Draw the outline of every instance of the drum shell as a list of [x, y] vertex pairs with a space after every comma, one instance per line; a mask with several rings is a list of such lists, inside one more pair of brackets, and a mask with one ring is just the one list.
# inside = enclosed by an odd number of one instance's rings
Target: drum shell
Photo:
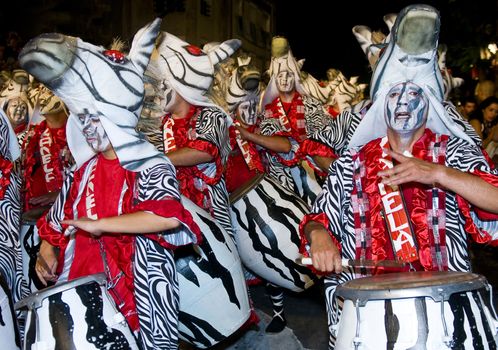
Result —
[[313, 285], [316, 278], [310, 269], [296, 263], [296, 259], [300, 257], [299, 249], [300, 243], [299, 224], [308, 210], [306, 205], [297, 195], [278, 184], [268, 176], [264, 176], [250, 187], [244, 195], [231, 204], [232, 210], [232, 219], [238, 250], [244, 266], [262, 278], [276, 285], [295, 292], [300, 292]]
[[[420, 293], [416, 293], [418, 288], [408, 288], [404, 290], [386, 290], [385, 295], [396, 295], [396, 298], [381, 298], [381, 289], [368, 290], [369, 286], [365, 285], [364, 290], [358, 289], [351, 293], [338, 289], [339, 297], [344, 299], [340, 320], [337, 326], [335, 350], [353, 349], [353, 340], [361, 341], [360, 349], [372, 349], [387, 348], [388, 344], [394, 349], [420, 348], [438, 350], [447, 348], [445, 341], [453, 341], [455, 348], [473, 349], [476, 344], [482, 344], [482, 349], [495, 349], [497, 344], [497, 333], [496, 328], [498, 324], [489, 301], [489, 291], [486, 285], [476, 280], [472, 285], [464, 283], [456, 287], [456, 292], [450, 292], [456, 285], [452, 282], [451, 273], [445, 272], [443, 276], [448, 276], [447, 285], [439, 284], [433, 286], [433, 291], [427, 291], [425, 286], [419, 287]], [[440, 275], [436, 272], [432, 272], [426, 274]], [[399, 296], [403, 294], [407, 294], [406, 299]], [[466, 285], [470, 287], [467, 291], [463, 290]], [[445, 325], [447, 330], [448, 337], [445, 336]], [[347, 298], [351, 296], [355, 294], [355, 298]]]
[[227, 338], [240, 328], [249, 318], [251, 311], [248, 294], [241, 263], [235, 244], [226, 231], [205, 211], [186, 198], [182, 197], [183, 206], [189, 210], [203, 235], [203, 241], [194, 247], [195, 251], [180, 257], [175, 257], [179, 281], [180, 305], [179, 330], [181, 339], [200, 348], [210, 347]]
[[2, 277], [0, 276], [0, 315], [2, 322], [0, 322], [0, 338], [2, 342], [2, 349], [14, 350], [20, 349], [20, 336], [17, 329], [16, 324], [16, 318], [11, 304], [12, 302], [11, 298], [9, 294], [10, 293], [8, 288]]
[[66, 347], [72, 346], [76, 349], [99, 349], [108, 346], [120, 346], [124, 348], [139, 349], [137, 342], [123, 315], [117, 309], [113, 299], [107, 292], [105, 284], [105, 275], [97, 274], [62, 283], [56, 285], [34, 293], [16, 304], [17, 309], [28, 308], [27, 315], [25, 337], [23, 349], [27, 350], [39, 348], [57, 348], [62, 345]]

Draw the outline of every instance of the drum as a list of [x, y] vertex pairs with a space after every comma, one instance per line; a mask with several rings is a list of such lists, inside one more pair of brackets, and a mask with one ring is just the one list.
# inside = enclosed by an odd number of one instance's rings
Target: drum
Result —
[[99, 349], [108, 348], [139, 349], [137, 342], [123, 315], [117, 309], [113, 299], [107, 292], [105, 273], [83, 277], [59, 284], [34, 293], [15, 304], [17, 310], [28, 309], [23, 349], [27, 350], [36, 349]]
[[234, 229], [236, 241], [240, 256], [245, 267], [267, 281], [292, 291], [299, 292], [304, 290], [313, 285], [317, 277], [313, 274], [309, 268], [296, 263], [296, 259], [300, 257], [299, 248], [300, 244], [299, 225], [303, 217], [308, 211], [306, 204], [294, 193], [289, 191], [266, 175], [257, 177], [248, 185], [236, 191], [231, 194], [232, 222]]
[[447, 349], [496, 349], [498, 324], [490, 289], [484, 277], [476, 274], [461, 272], [408, 272], [380, 275], [356, 279], [345, 283], [336, 289], [335, 297], [345, 299], [340, 320], [333, 326], [337, 331], [335, 349], [432, 349], [436, 350]]
[[16, 322], [16, 317], [14, 312], [12, 299], [9, 288], [7, 284], [0, 274], [0, 338], [2, 342], [2, 349], [10, 349], [8, 350], [20, 349], [21, 345], [21, 339]]
[[35, 268], [36, 260], [40, 245], [40, 240], [36, 223], [39, 218], [51, 207], [49, 206], [41, 206], [43, 207], [34, 208], [22, 214], [22, 223], [20, 231], [20, 238], [23, 270], [23, 274], [26, 281], [31, 292], [34, 292], [45, 287], [38, 279], [36, 275]]
[[203, 235], [203, 241], [198, 245], [179, 248], [175, 252], [176, 266], [179, 278], [180, 309], [179, 322], [179, 331], [181, 339], [200, 348], [208, 348], [222, 341], [234, 333], [249, 319], [251, 311], [248, 294], [241, 263], [235, 244], [226, 231], [205, 211], [186, 198], [182, 196], [182, 202], [185, 208], [189, 210]]
[[321, 191], [321, 186], [314, 171], [306, 161], [302, 161], [299, 166], [290, 167], [290, 171], [294, 182], [297, 188], [298, 195], [305, 201], [310, 208], [314, 205], [313, 204]]

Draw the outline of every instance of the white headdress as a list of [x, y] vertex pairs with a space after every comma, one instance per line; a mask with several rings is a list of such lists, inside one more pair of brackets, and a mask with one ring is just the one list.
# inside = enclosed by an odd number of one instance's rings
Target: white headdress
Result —
[[295, 89], [301, 94], [305, 94], [305, 90], [301, 87], [301, 77], [300, 72], [301, 68], [298, 62], [293, 55], [288, 42], [286, 38], [277, 36], [272, 39], [272, 56], [270, 66], [268, 72], [270, 79], [262, 97], [262, 107], [263, 107], [272, 102], [279, 94], [276, 82], [276, 77], [279, 72], [286, 70], [292, 72], [295, 78]]
[[398, 15], [390, 35], [390, 41], [375, 67], [370, 84], [370, 95], [373, 102], [370, 108], [361, 121], [351, 139], [349, 147], [361, 146], [372, 140], [386, 135], [387, 129], [384, 113], [384, 105], [386, 96], [389, 90], [395, 85], [402, 82], [413, 82], [422, 88], [429, 101], [429, 113], [426, 127], [437, 133], [452, 135], [473, 143], [470, 137], [456, 124], [443, 107], [444, 91], [443, 80], [437, 63], [437, 52], [440, 23], [439, 12], [431, 6], [425, 5], [410, 5], [402, 10]]

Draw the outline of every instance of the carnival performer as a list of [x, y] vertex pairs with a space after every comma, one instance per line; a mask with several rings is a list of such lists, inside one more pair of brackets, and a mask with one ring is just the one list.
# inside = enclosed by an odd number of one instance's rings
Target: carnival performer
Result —
[[[28, 288], [26, 282], [23, 277], [22, 262], [19, 236], [21, 208], [20, 192], [21, 178], [15, 163], [16, 159], [20, 157], [20, 151], [15, 133], [8, 118], [4, 112], [0, 110], [0, 238], [0, 280], [5, 281], [6, 286], [2, 283], [1, 288], [8, 288], [4, 291], [9, 298], [8, 303], [12, 305], [28, 295]], [[10, 311], [2, 308], [2, 323], [0, 327], [6, 327], [7, 319], [3, 316]], [[16, 345], [20, 347], [21, 343], [19, 338], [19, 332], [14, 332], [17, 336], [15, 340]], [[13, 320], [15, 320], [14, 314], [12, 313]], [[6, 304], [2, 301], [2, 306]]]
[[[425, 67], [431, 67], [434, 71], [427, 70], [439, 81], [438, 86], [446, 95], [449, 86], [445, 83], [440, 71], [436, 54], [438, 47], [439, 32], [427, 33], [423, 31], [424, 27], [414, 27], [405, 32], [398, 31], [397, 26], [393, 27], [394, 23], [399, 16], [405, 17], [407, 13], [411, 13], [419, 8], [415, 5], [404, 9], [397, 15], [391, 14], [383, 17], [391, 33], [396, 32], [396, 35], [390, 35], [386, 36], [377, 32], [371, 32], [367, 26], [359, 25], [353, 27], [353, 32], [368, 59], [374, 75], [385, 75], [383, 68], [394, 61], [394, 67], [410, 71], [414, 74]], [[378, 87], [370, 83], [370, 96], [342, 112], [333, 120], [314, 131], [311, 137], [333, 149], [339, 155], [346, 151], [353, 135], [360, 122], [372, 105], [372, 97]], [[483, 143], [471, 125], [465, 120], [451, 101], [447, 101], [443, 98], [442, 105], [448, 115], [460, 129], [468, 135], [476, 145]], [[409, 39], [422, 35], [426, 35], [432, 39], [427, 41], [431, 43], [430, 50], [427, 45], [423, 46], [420, 41]], [[433, 13], [440, 22], [439, 12], [435, 8], [425, 7], [427, 11]], [[434, 59], [426, 60], [423, 56], [423, 52], [427, 55], [429, 51], [434, 53]], [[392, 55], [385, 55], [387, 47], [391, 49]], [[405, 45], [410, 42], [412, 46]], [[424, 7], [424, 3], [419, 6]]]
[[20, 63], [64, 101], [71, 113], [67, 122], [68, 144], [77, 164], [67, 176], [60, 195], [49, 213], [38, 221], [39, 233], [42, 241], [36, 269], [41, 280], [62, 282], [86, 275], [105, 272], [115, 302], [133, 330], [139, 332], [143, 346], [148, 349], [176, 349], [178, 345], [178, 284], [172, 248], [198, 242], [200, 233], [189, 212], [185, 210], [181, 202], [173, 165], [135, 130], [142, 105], [144, 90], [142, 78], [160, 28], [161, 19], [156, 19], [136, 33], [128, 56], [114, 50], [105, 50], [81, 40], [59, 34], [43, 35], [30, 41], [20, 54]]
[[[330, 119], [323, 106], [319, 101], [306, 95], [300, 84], [300, 68], [290, 49], [287, 39], [280, 37], [274, 37], [272, 43], [272, 58], [269, 71], [270, 81], [262, 96], [262, 107], [266, 113], [260, 127], [260, 133], [253, 133], [240, 126], [236, 126], [243, 138], [266, 149], [269, 169], [269, 174], [291, 191], [295, 192], [306, 202], [311, 206], [320, 190], [320, 186], [313, 171], [321, 169], [320, 164], [325, 159], [335, 158], [334, 152], [326, 146], [312, 140], [307, 136], [315, 129], [323, 125], [325, 119]], [[307, 160], [313, 169], [306, 170], [303, 160]], [[321, 176], [327, 173], [322, 171]]]
[[[251, 63], [251, 57], [239, 57], [237, 69], [234, 69], [229, 79], [225, 93], [228, 108], [235, 123], [229, 128], [230, 143], [232, 150], [227, 161], [226, 171], [227, 189], [230, 195], [230, 201], [232, 205], [239, 200], [239, 196], [249, 188], [254, 188], [265, 174], [265, 169], [259, 147], [255, 144], [243, 139], [235, 126], [241, 126], [246, 130], [254, 133], [259, 126], [259, 115], [257, 111], [261, 90], [261, 74]], [[286, 327], [286, 321], [284, 313], [284, 296], [283, 289], [272, 283], [266, 282], [266, 290], [270, 297], [273, 311], [272, 319], [264, 330], [268, 333], [279, 333]], [[238, 224], [239, 220], [248, 222], [254, 218], [243, 217], [245, 213], [239, 213], [236, 206], [234, 221], [235, 238], [239, 240], [244, 232], [238, 231], [239, 227], [243, 231]], [[250, 235], [253, 241], [252, 246], [265, 247], [264, 243], [260, 241], [256, 230], [251, 230]], [[261, 283], [260, 278], [246, 272], [246, 280], [249, 285]], [[273, 229], [268, 225], [267, 234]], [[239, 245], [240, 251], [246, 248]], [[269, 210], [264, 208], [258, 208], [262, 211]], [[247, 211], [245, 216], [250, 215]]]
[[24, 211], [28, 211], [34, 208], [53, 204], [59, 193], [64, 181], [65, 171], [74, 163], [68, 147], [66, 137], [66, 125], [68, 113], [64, 103], [47, 88], [43, 87], [38, 95], [39, 114], [44, 118], [39, 124], [34, 124], [30, 126], [23, 145], [24, 157], [23, 165], [24, 193]]
[[[330, 348], [334, 347], [333, 324], [339, 310], [333, 304], [333, 294], [338, 285], [362, 275], [390, 272], [381, 267], [366, 271], [341, 268], [341, 257], [349, 259], [398, 260], [406, 263], [406, 269], [434, 271], [470, 271], [468, 244], [469, 237], [479, 243], [490, 243], [498, 238], [498, 230], [489, 233], [481, 229], [485, 220], [497, 221], [498, 217], [485, 211], [494, 210], [489, 201], [482, 201], [482, 191], [491, 185], [498, 186], [498, 173], [491, 168], [481, 149], [449, 114], [442, 104], [443, 96], [442, 80], [435, 77], [435, 43], [424, 41], [429, 37], [421, 35], [421, 42], [411, 42], [412, 47], [425, 47], [422, 56], [433, 64], [419, 66], [416, 72], [395, 62], [388, 65], [381, 59], [379, 63], [384, 69], [384, 74], [374, 74], [372, 78], [373, 94], [372, 105], [358, 126], [350, 142], [351, 148], [332, 164], [325, 185], [310, 214], [301, 223], [303, 254], [311, 254], [314, 269], [331, 274], [325, 277], [327, 311], [329, 319]], [[432, 7], [425, 5], [414, 5], [406, 8], [399, 14], [392, 34], [394, 38], [406, 28], [422, 25], [429, 34], [439, 30], [439, 17]], [[396, 46], [391, 44], [386, 51], [396, 57]], [[409, 10], [414, 16], [405, 17]]]
[[160, 84], [159, 90], [162, 96], [163, 110], [167, 113], [163, 120], [163, 128], [164, 152], [176, 168], [181, 193], [212, 215], [233, 238], [228, 193], [226, 189], [224, 171], [230, 149], [228, 129], [232, 119], [208, 98], [207, 93], [213, 83], [214, 66], [237, 50], [242, 43], [238, 40], [227, 40], [211, 51], [205, 52], [169, 33], [163, 32], [157, 46], [158, 56], [152, 58], [149, 64], [147, 75], [156, 79]]

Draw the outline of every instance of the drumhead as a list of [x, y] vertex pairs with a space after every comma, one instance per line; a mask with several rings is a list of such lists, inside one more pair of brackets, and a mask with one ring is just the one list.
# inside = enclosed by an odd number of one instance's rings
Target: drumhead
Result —
[[361, 306], [369, 300], [390, 299], [397, 299], [419, 297], [430, 297], [435, 301], [439, 301], [448, 300], [451, 295], [459, 292], [476, 290], [488, 285], [485, 277], [477, 274], [464, 272], [442, 271], [419, 271], [413, 272], [393, 273], [360, 278], [349, 281], [337, 287], [336, 294], [344, 298], [360, 302]]
[[100, 285], [104, 285], [106, 282], [106, 277], [104, 273], [97, 274], [93, 274], [88, 276], [77, 278], [73, 280], [61, 283], [35, 292], [24, 298], [15, 304], [14, 308], [16, 310], [28, 308], [29, 309], [35, 309], [41, 307], [43, 300], [50, 296], [54, 295], [79, 286], [91, 283], [97, 283]]

